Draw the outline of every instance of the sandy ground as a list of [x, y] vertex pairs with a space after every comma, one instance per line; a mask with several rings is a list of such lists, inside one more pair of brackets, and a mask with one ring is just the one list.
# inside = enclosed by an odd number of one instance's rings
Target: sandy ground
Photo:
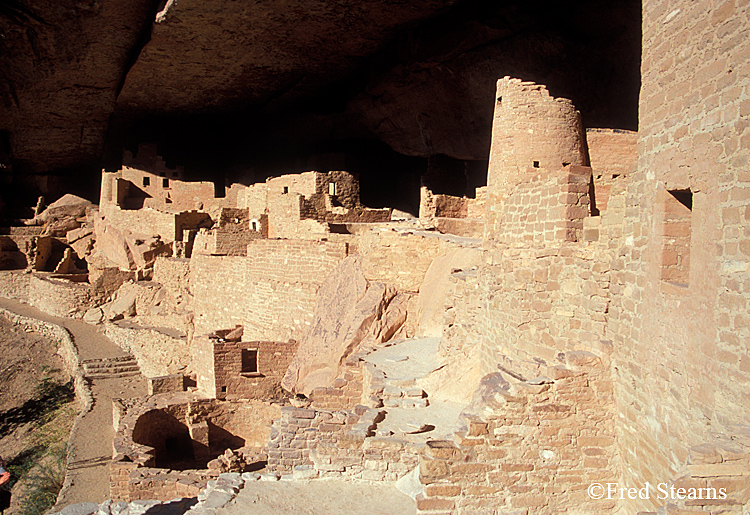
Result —
[[[109, 464], [112, 454], [112, 441], [114, 434], [112, 419], [112, 398], [129, 398], [146, 395], [147, 387], [145, 379], [141, 376], [132, 377], [115, 379], [99, 379], [92, 381], [93, 408], [81, 418], [72, 435], [71, 442], [73, 448], [69, 463], [69, 478], [72, 482], [71, 488], [58, 500], [58, 507], [81, 502], [93, 502], [100, 503], [109, 498]], [[82, 359], [102, 358], [126, 355], [127, 354], [99, 332], [98, 328], [81, 321], [54, 317], [46, 314], [27, 305], [6, 299], [0, 297], [0, 306], [21, 315], [51, 322], [65, 327], [71, 332]]]
[[336, 480], [315, 480], [313, 481], [248, 482], [233, 501], [223, 508], [216, 511], [218, 515], [279, 515], [283, 514], [306, 515], [411, 515], [416, 513], [416, 506], [414, 501], [391, 485], [372, 483], [353, 483]]
[[[43, 336], [15, 325], [0, 315], [0, 395], [0, 454], [7, 462], [11, 462], [33, 444], [33, 431], [37, 428], [33, 420], [38, 420], [40, 407], [34, 404], [35, 390], [45, 377], [65, 383], [70, 379], [61, 370], [63, 366], [62, 361], [55, 352], [55, 342]], [[5, 515], [12, 515], [18, 512], [21, 491], [24, 487], [24, 483], [17, 483], [12, 489], [10, 497], [4, 491], [0, 504], [5, 507], [10, 501], [10, 507], [5, 511]], [[60, 426], [63, 433], [69, 429], [72, 419], [62, 420]]]

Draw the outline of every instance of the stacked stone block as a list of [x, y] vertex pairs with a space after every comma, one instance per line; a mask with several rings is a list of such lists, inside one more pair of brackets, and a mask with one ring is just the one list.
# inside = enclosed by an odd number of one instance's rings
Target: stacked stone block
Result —
[[[750, 406], [750, 354], [746, 343], [750, 341], [748, 276], [750, 212], [750, 177], [747, 166], [750, 155], [749, 116], [750, 41], [746, 35], [750, 4], [718, 0], [684, 4], [663, 0], [643, 1], [643, 44], [638, 143], [638, 168], [629, 181], [624, 211], [623, 232], [612, 261], [612, 299], [608, 315], [608, 332], [618, 354], [618, 407], [622, 414], [618, 444], [626, 465], [624, 479], [631, 483], [649, 481], [654, 485], [676, 476], [688, 461], [691, 447], [711, 441], [713, 433], [732, 434], [732, 425], [746, 423]], [[662, 276], [662, 256], [668, 238], [663, 231], [667, 217], [663, 197], [676, 190], [690, 190], [693, 195], [688, 277], [677, 284]], [[632, 510], [655, 511], [660, 504], [653, 499], [627, 501]]]
[[[294, 340], [287, 342], [259, 341], [230, 341], [213, 340], [214, 356], [215, 396], [219, 399], [272, 399], [277, 398], [282, 394], [280, 384], [289, 364], [293, 358], [299, 344]], [[242, 370], [242, 350], [256, 350], [257, 368], [256, 372], [247, 372]]]
[[220, 327], [243, 325], [246, 339], [285, 341], [292, 339], [300, 340], [312, 320], [317, 292], [324, 279], [348, 253], [347, 244], [327, 241], [299, 240], [273, 240], [259, 239], [248, 245], [248, 255], [244, 257], [194, 256], [190, 264], [190, 287], [195, 299], [196, 334], [206, 334]]
[[567, 166], [555, 171], [544, 171], [531, 174], [527, 173], [526, 181], [516, 186], [504, 201], [504, 215], [500, 221], [502, 234], [496, 236], [495, 240], [510, 245], [541, 243], [559, 241], [579, 241], [582, 235], [584, 219], [589, 216], [589, 191], [591, 180], [591, 168], [576, 166]]
[[513, 381], [510, 385], [493, 391], [477, 411], [465, 414], [465, 429], [456, 433], [454, 440], [430, 441], [420, 459], [420, 479], [426, 490], [416, 498], [418, 513], [483, 514], [518, 513], [553, 514], [566, 512], [595, 513], [611, 513], [616, 504], [610, 500], [592, 500], [585, 489], [589, 483], [617, 481], [618, 467], [613, 416], [613, 385], [607, 369], [599, 358], [587, 352], [571, 352], [566, 355], [565, 363], [548, 367], [545, 371], [548, 377], [527, 381]]

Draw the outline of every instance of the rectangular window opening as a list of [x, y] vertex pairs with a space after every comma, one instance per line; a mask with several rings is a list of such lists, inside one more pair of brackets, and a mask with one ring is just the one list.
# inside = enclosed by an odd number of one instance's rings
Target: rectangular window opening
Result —
[[142, 183], [144, 187], [150, 186], [150, 178], [148, 177], [143, 177]]
[[163, 188], [168, 188], [169, 186], [169, 179], [165, 178], [162, 181]]
[[535, 168], [539, 168], [540, 166], [540, 162], [538, 161], [533, 161], [533, 167]]
[[290, 189], [286, 186], [283, 187], [283, 192], [284, 194], [288, 194], [289, 190]]
[[241, 373], [258, 373], [258, 364], [257, 360], [258, 354], [258, 349], [241, 349]]
[[687, 286], [689, 282], [690, 262], [691, 228], [693, 197], [691, 189], [680, 189], [678, 190], [670, 190], [665, 194], [663, 232], [663, 244], [661, 266], [661, 280], [679, 285]]

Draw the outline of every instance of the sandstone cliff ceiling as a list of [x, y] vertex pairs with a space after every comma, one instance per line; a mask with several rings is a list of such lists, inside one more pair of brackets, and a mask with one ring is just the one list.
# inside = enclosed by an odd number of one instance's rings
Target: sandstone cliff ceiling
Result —
[[4, 0], [0, 1], [0, 135], [15, 173], [43, 173], [61, 169], [96, 171], [102, 164], [115, 166], [122, 147], [156, 139], [176, 160], [193, 159], [227, 169], [261, 155], [286, 154], [290, 163], [306, 154], [337, 152], [352, 142], [367, 142], [405, 156], [425, 157], [443, 155], [462, 160], [486, 160], [489, 142], [495, 79], [509, 74], [549, 85], [552, 94], [574, 99], [589, 127], [636, 128], [640, 53], [640, 3], [631, 0], [559, 2], [541, 0], [484, 2], [475, 0], [310, 1], [170, 0]]

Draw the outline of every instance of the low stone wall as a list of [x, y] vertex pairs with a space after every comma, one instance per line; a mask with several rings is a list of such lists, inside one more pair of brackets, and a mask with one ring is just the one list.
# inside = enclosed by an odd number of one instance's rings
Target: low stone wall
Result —
[[91, 291], [88, 284], [68, 281], [64, 279], [49, 278], [42, 274], [13, 271], [0, 271], [0, 296], [26, 303], [50, 315], [62, 317], [82, 318], [83, 314], [93, 305]]
[[[271, 439], [268, 443], [268, 469], [278, 473], [293, 473], [295, 478], [328, 478], [337, 477], [378, 481], [396, 481], [415, 468], [419, 461], [420, 446], [395, 438], [378, 438], [373, 436], [378, 422], [385, 416], [382, 410], [359, 404], [365, 389], [362, 362], [354, 354], [348, 361], [344, 370], [330, 388], [315, 388], [310, 395], [311, 405], [306, 408], [284, 407], [280, 419], [274, 421]], [[379, 401], [371, 403], [380, 405]]]
[[418, 292], [429, 266], [435, 258], [463, 246], [457, 239], [450, 236], [424, 231], [376, 229], [362, 235], [358, 251], [363, 257], [362, 261], [363, 271], [368, 280], [381, 282], [395, 286], [401, 292]]
[[[71, 429], [68, 441], [72, 442], [79, 428], [80, 422], [84, 415], [93, 408], [93, 397], [88, 383], [84, 377], [79, 353], [72, 337], [68, 330], [56, 324], [15, 314], [11, 311], [0, 307], [0, 314], [13, 322], [29, 328], [57, 342], [57, 354], [60, 355], [65, 365], [66, 372], [73, 378], [74, 388], [76, 399], [79, 405], [79, 412]], [[72, 485], [70, 477], [67, 472], [61, 489], [57, 496], [58, 502], [65, 498]], [[70, 467], [70, 463], [66, 461], [66, 472]]]
[[415, 468], [419, 461], [419, 448], [399, 439], [368, 437], [382, 415], [380, 410], [358, 405], [352, 410], [337, 411], [324, 409], [285, 407], [279, 420], [274, 421], [274, 428], [268, 446], [268, 470], [282, 473], [305, 474], [308, 479], [314, 477], [396, 481]]
[[142, 372], [146, 377], [164, 376], [184, 372], [190, 363], [191, 358], [189, 345], [186, 337], [175, 333], [170, 334], [156, 328], [142, 327], [133, 324], [129, 326], [123, 326], [111, 323], [103, 325], [105, 335], [114, 343], [122, 349], [135, 357]]
[[[251, 401], [234, 402], [209, 399], [187, 392], [178, 392], [125, 401], [119, 400], [113, 403], [113, 422], [116, 432], [113, 442], [113, 458], [110, 467], [110, 496], [115, 500], [157, 499], [164, 501], [180, 497], [194, 497], [206, 485], [207, 481], [219, 475], [220, 471], [215, 469], [199, 469], [173, 470], [156, 467], [159, 453], [164, 451], [165, 439], [176, 435], [175, 430], [182, 431], [189, 436], [196, 462], [208, 460], [228, 448], [242, 447], [260, 449], [268, 440], [270, 422], [281, 414], [278, 406]], [[152, 441], [156, 447], [135, 441]]]
[[750, 426], [740, 426], [734, 434], [716, 434], [713, 441], [689, 448], [688, 464], [680, 477], [668, 483], [650, 485], [650, 497], [659, 499], [664, 503], [662, 508], [667, 515], [716, 513], [717, 509], [722, 513], [745, 513], [750, 505]]

